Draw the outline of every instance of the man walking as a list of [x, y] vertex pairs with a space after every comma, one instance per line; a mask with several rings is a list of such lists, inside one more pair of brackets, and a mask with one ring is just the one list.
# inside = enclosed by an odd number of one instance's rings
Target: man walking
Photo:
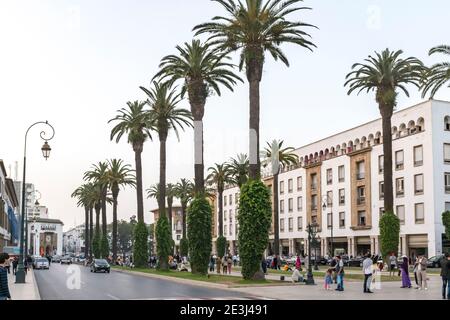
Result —
[[397, 264], [397, 257], [396, 257], [394, 252], [392, 252], [390, 257], [389, 258], [389, 276], [391, 276], [395, 275], [395, 272]]
[[363, 285], [364, 293], [372, 293], [374, 292], [370, 291], [370, 286], [372, 275], [372, 264], [373, 262], [371, 258], [370, 259], [370, 254], [367, 254], [365, 259], [363, 262], [364, 283]]
[[443, 299], [450, 299], [450, 255], [449, 253], [445, 253], [444, 257], [442, 258], [440, 262], [441, 266], [441, 272], [440, 274], [442, 278], [443, 283], [442, 290], [442, 295]]
[[427, 258], [422, 255], [419, 256], [418, 265], [418, 273], [417, 271], [418, 276], [419, 290], [424, 289], [424, 290], [428, 290], [427, 283]]
[[344, 291], [344, 264], [341, 258], [341, 256], [337, 256], [336, 266], [335, 267], [337, 278], [337, 287], [336, 291]]

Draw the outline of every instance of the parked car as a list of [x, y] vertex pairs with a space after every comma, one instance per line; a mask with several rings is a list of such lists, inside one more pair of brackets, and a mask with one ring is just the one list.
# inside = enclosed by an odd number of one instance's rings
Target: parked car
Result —
[[52, 255], [51, 261], [56, 263], [60, 263], [62, 257], [58, 255], [54, 255], [53, 257]]
[[345, 265], [351, 267], [362, 267], [363, 261], [366, 258], [358, 256], [344, 262]]
[[441, 261], [444, 256], [445, 255], [441, 255], [437, 256], [434, 256], [428, 259], [427, 266], [429, 268], [440, 268], [441, 266]]
[[94, 259], [93, 263], [91, 265], [90, 271], [96, 273], [97, 271], [101, 271], [105, 272], [110, 273], [110, 266], [108, 262], [104, 259]]
[[33, 269], [49, 269], [49, 262], [47, 258], [46, 258], [38, 257], [40, 258], [35, 258], [33, 264]]
[[72, 264], [72, 260], [70, 256], [65, 256], [60, 259], [60, 264], [70, 264], [68, 265]]

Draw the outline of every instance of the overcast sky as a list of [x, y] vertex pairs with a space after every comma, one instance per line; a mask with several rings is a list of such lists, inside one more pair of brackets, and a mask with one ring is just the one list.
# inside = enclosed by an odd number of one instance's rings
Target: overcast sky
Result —
[[[126, 102], [145, 98], [138, 86], [148, 86], [163, 56], [173, 53], [176, 45], [192, 39], [191, 27], [225, 11], [218, 4], [207, 0], [126, 0], [0, 0], [0, 159], [4, 159], [7, 168], [11, 165], [14, 179], [14, 161], [19, 161], [19, 181], [22, 176], [23, 138], [26, 128], [35, 121], [48, 120], [56, 128], [56, 136], [50, 143], [53, 150], [49, 160], [45, 161], [41, 154], [40, 127], [30, 133], [28, 150], [27, 181], [33, 182], [42, 194], [41, 203], [48, 206], [51, 218], [60, 218], [67, 228], [83, 222], [84, 214], [70, 197], [71, 192], [82, 183], [82, 176], [92, 163], [111, 158], [120, 158], [134, 166], [134, 154], [125, 139], [119, 145], [109, 141], [110, 126], [106, 122], [115, 116], [116, 110], [126, 106]], [[284, 138], [286, 145], [298, 147], [379, 117], [373, 94], [348, 97], [343, 86], [345, 76], [353, 63], [361, 61], [375, 50], [403, 49], [408, 56], [416, 56], [428, 64], [443, 60], [442, 56], [428, 57], [428, 49], [439, 44], [449, 44], [448, 24], [450, 2], [443, 0], [418, 1], [306, 0], [304, 4], [314, 9], [293, 14], [291, 18], [317, 25], [320, 29], [310, 31], [318, 47], [314, 53], [292, 46], [282, 47], [292, 63], [290, 69], [268, 57], [261, 86], [261, 142]], [[242, 152], [247, 152], [248, 104], [248, 84], [241, 84], [233, 93], [224, 91], [223, 97], [211, 97], [207, 102], [205, 120], [205, 159], [207, 167]], [[191, 129], [177, 141], [173, 136], [168, 143], [167, 182], [193, 177], [193, 133]], [[145, 143], [143, 157], [144, 189], [158, 181], [159, 158], [157, 141]], [[124, 190], [119, 197], [119, 218], [127, 219], [137, 211], [134, 190]], [[400, 95], [398, 110], [422, 101], [416, 89], [411, 88], [411, 98]], [[152, 221], [150, 210], [156, 207], [156, 201], [146, 200], [144, 205], [146, 221]], [[435, 98], [450, 100], [450, 90], [444, 88]], [[110, 208], [107, 216], [111, 219], [112, 213]], [[189, 108], [185, 100], [182, 105]]]

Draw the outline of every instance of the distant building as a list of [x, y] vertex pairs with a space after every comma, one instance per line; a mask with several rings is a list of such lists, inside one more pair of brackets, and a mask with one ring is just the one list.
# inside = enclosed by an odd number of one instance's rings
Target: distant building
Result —
[[83, 252], [85, 248], [84, 233], [85, 228], [84, 224], [82, 224], [67, 231], [63, 233], [63, 243], [64, 253], [67, 254], [72, 253], [79, 254]]
[[[179, 252], [180, 241], [182, 237], [183, 224], [183, 220], [181, 206], [175, 206], [173, 207], [172, 208], [172, 224], [171, 228], [172, 232], [172, 237], [175, 243], [175, 252], [173, 253]], [[156, 209], [151, 211], [154, 215], [154, 219], [155, 227], [159, 217], [159, 209]], [[154, 243], [156, 247], [156, 238]], [[152, 252], [156, 252], [156, 248], [155, 246], [155, 251]], [[166, 210], [168, 211], [167, 207]]]

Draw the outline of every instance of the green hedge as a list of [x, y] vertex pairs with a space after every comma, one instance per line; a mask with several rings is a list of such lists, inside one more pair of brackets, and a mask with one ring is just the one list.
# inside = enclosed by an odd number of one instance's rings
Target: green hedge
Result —
[[163, 216], [158, 219], [156, 226], [156, 240], [157, 248], [158, 264], [157, 268], [161, 270], [168, 270], [168, 258], [171, 253], [173, 241], [170, 230], [168, 218], [165, 216]]
[[450, 241], [450, 211], [447, 211], [442, 214], [442, 218], [443, 224], [445, 228], [445, 232], [447, 239], [449, 239]]
[[188, 227], [189, 251], [190, 261], [192, 273], [206, 275], [208, 271], [208, 267], [210, 256], [212, 249], [212, 239], [211, 235], [212, 219], [212, 210], [210, 205], [203, 195], [197, 195], [191, 203], [188, 209], [187, 221], [189, 228]]
[[93, 253], [95, 258], [101, 258], [102, 255], [101, 254], [100, 235], [99, 232], [95, 232], [92, 241], [92, 247]]
[[380, 231], [380, 249], [383, 257], [387, 258], [392, 252], [397, 253], [399, 244], [400, 230], [400, 221], [398, 217], [392, 212], [385, 212], [380, 219], [379, 225]]
[[134, 243], [133, 250], [133, 262], [135, 266], [140, 268], [147, 267], [148, 261], [148, 230], [144, 222], [138, 222], [135, 227], [133, 234], [134, 238], [133, 243]]
[[223, 236], [219, 236], [216, 241], [217, 255], [220, 257], [224, 257], [225, 254], [226, 256], [226, 251], [227, 239]]
[[270, 190], [260, 181], [249, 181], [242, 187], [240, 197], [238, 218], [239, 224], [239, 251], [242, 267], [242, 276], [247, 280], [259, 277], [263, 277], [259, 271], [261, 270], [261, 261], [264, 251], [267, 247], [269, 239], [269, 230], [271, 225], [272, 215]]

